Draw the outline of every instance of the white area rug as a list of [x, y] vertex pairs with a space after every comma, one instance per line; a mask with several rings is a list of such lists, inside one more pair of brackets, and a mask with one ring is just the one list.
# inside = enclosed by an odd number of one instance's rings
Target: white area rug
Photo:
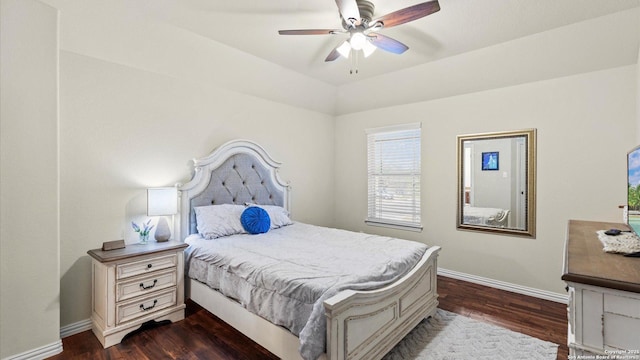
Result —
[[385, 360], [464, 360], [489, 359], [496, 360], [500, 359], [517, 360], [555, 360], [557, 356], [558, 345], [535, 338], [500, 327], [446, 311], [437, 308], [436, 313], [431, 317], [424, 320], [382, 359]]

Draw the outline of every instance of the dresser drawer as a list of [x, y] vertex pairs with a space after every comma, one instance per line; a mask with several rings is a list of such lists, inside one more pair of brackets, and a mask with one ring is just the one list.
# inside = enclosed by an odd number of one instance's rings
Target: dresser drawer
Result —
[[117, 265], [116, 276], [118, 280], [128, 278], [135, 276], [173, 267], [176, 267], [177, 263], [177, 257], [175, 253], [169, 255], [154, 257], [139, 261]]
[[123, 301], [134, 297], [139, 296], [171, 287], [177, 285], [177, 275], [175, 269], [170, 269], [160, 272], [155, 272], [146, 276], [139, 277], [129, 280], [117, 283], [116, 288], [116, 301]]
[[147, 296], [116, 304], [116, 325], [147, 315], [172, 306], [176, 305], [177, 292], [175, 287], [171, 289], [154, 293]]
[[604, 328], [603, 332], [605, 349], [636, 349], [640, 343], [640, 334], [637, 329], [640, 329], [640, 298], [634, 296], [630, 294], [630, 296], [621, 296], [604, 293], [604, 314], [603, 318]]
[[634, 318], [640, 319], [640, 298], [627, 297], [623, 296], [619, 296], [611, 294], [604, 294], [604, 311], [608, 313], [616, 314]]
[[[605, 349], [623, 349], [634, 350], [638, 349], [638, 344], [640, 344], [640, 333], [636, 330], [640, 329], [640, 319], [611, 313], [605, 312], [603, 317], [604, 325], [604, 330], [603, 332]], [[633, 359], [637, 357], [629, 357]]]

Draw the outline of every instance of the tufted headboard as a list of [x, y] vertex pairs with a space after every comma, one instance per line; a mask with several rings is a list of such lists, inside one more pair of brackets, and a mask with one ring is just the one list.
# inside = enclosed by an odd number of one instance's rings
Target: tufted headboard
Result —
[[281, 164], [271, 158], [261, 146], [248, 140], [233, 140], [217, 148], [210, 154], [203, 158], [193, 160], [192, 179], [187, 183], [179, 187], [180, 201], [180, 211], [177, 217], [179, 232], [176, 237], [183, 241], [189, 234], [197, 233], [195, 215], [193, 208], [197, 206], [252, 203], [264, 205], [275, 205], [282, 206], [289, 211], [289, 185], [279, 178], [277, 171]]

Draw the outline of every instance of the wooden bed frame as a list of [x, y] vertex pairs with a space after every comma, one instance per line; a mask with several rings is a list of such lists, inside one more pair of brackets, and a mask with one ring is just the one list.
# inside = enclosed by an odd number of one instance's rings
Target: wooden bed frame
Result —
[[[423, 257], [411, 271], [396, 282], [380, 289], [369, 291], [358, 291], [346, 290], [326, 300], [324, 304], [327, 321], [327, 352], [320, 358], [333, 360], [352, 359], [380, 359], [423, 319], [433, 314], [438, 304], [436, 276], [439, 247], [433, 246], [428, 248]], [[176, 219], [176, 238], [183, 240], [194, 232], [192, 208], [203, 204], [202, 195], [212, 191], [213, 178], [211, 174], [234, 156], [239, 154], [252, 159], [251, 167], [261, 168], [259, 184], [247, 184], [242, 180], [242, 189], [224, 188], [224, 196], [232, 195], [226, 200], [214, 199], [206, 204], [257, 202], [251, 192], [263, 186], [269, 187], [268, 204], [277, 204], [289, 209], [289, 185], [280, 179], [277, 172], [281, 164], [274, 160], [256, 143], [245, 140], [235, 140], [224, 144], [205, 157], [193, 161], [192, 180], [179, 187], [180, 201], [180, 212]], [[301, 359], [298, 349], [299, 339], [287, 330], [268, 321], [244, 309], [240, 304], [197, 280], [187, 279], [186, 295], [194, 301], [282, 359]]]

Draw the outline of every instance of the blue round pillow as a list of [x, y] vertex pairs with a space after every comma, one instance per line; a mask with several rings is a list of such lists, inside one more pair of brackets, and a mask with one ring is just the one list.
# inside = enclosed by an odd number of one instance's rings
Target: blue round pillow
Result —
[[270, 228], [271, 221], [269, 216], [265, 209], [255, 206], [251, 206], [244, 210], [241, 216], [241, 223], [243, 227], [247, 232], [251, 234], [255, 234], [266, 233]]

